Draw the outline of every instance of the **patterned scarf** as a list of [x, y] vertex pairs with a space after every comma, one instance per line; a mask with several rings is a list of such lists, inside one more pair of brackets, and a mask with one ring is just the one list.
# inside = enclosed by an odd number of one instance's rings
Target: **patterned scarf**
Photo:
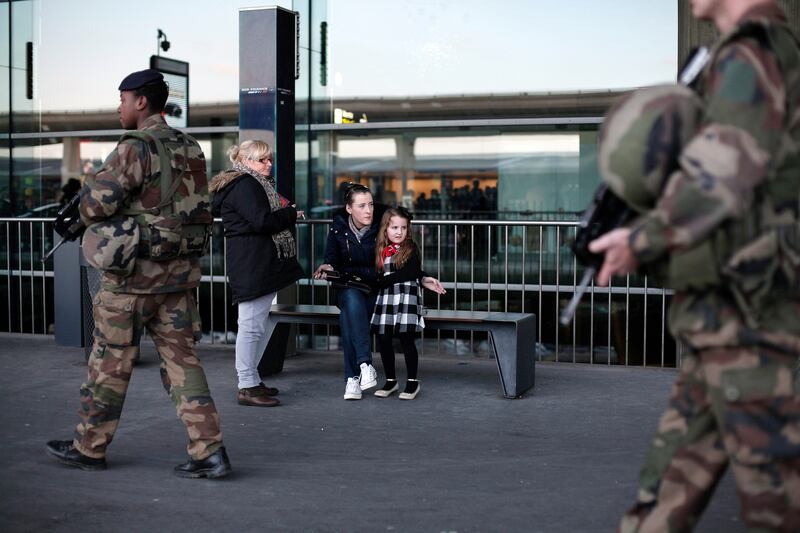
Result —
[[[253, 176], [262, 186], [267, 196], [270, 208], [273, 213], [282, 208], [280, 198], [275, 188], [275, 183], [274, 178], [259, 173], [239, 162], [236, 162], [232, 165], [234, 170]], [[291, 232], [287, 228], [278, 233], [271, 235], [272, 239], [276, 246], [279, 258], [283, 259], [297, 256], [296, 242]]]
[[360, 243], [362, 239], [366, 234], [370, 227], [369, 225], [365, 226], [360, 229], [357, 228], [354, 222], [352, 215], [348, 216], [348, 224], [356, 239]]

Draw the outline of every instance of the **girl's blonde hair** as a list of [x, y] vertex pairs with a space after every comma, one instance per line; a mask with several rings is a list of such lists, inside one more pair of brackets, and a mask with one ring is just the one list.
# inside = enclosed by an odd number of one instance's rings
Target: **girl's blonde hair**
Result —
[[396, 268], [401, 268], [407, 261], [418, 249], [416, 244], [411, 235], [411, 225], [412, 215], [404, 208], [392, 208], [386, 210], [382, 217], [376, 242], [376, 257], [375, 261], [378, 272], [383, 272], [383, 259], [381, 256], [384, 248], [390, 243], [386, 235], [392, 216], [403, 218], [408, 222], [408, 232], [405, 240], [400, 244], [398, 252], [395, 256], [394, 263]]
[[238, 145], [234, 145], [229, 148], [227, 153], [231, 162], [241, 162], [245, 160], [259, 160], [265, 158], [271, 158], [273, 154], [270, 145], [263, 141], [257, 140], [247, 140]]

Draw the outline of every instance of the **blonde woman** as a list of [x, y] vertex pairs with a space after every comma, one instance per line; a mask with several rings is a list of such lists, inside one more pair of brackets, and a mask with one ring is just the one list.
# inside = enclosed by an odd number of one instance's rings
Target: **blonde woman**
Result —
[[215, 216], [221, 216], [227, 242], [226, 251], [227, 273], [234, 304], [238, 305], [238, 328], [236, 344], [236, 368], [238, 375], [238, 403], [247, 406], [270, 407], [279, 405], [278, 390], [264, 385], [258, 373], [258, 366], [269, 339], [265, 337], [270, 310], [278, 290], [294, 283], [305, 274], [297, 260], [296, 242], [291, 231], [300, 212], [276, 192], [275, 179], [271, 176], [273, 156], [270, 146], [261, 140], [251, 140], [232, 146], [228, 153], [233, 168], [215, 176], [209, 187], [212, 194], [212, 210]]

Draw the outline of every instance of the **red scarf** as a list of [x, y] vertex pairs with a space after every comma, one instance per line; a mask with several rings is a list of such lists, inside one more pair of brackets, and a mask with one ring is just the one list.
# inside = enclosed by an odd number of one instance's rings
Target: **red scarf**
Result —
[[381, 257], [382, 263], [387, 258], [392, 256], [396, 254], [399, 250], [400, 244], [390, 244], [385, 247], [381, 253]]

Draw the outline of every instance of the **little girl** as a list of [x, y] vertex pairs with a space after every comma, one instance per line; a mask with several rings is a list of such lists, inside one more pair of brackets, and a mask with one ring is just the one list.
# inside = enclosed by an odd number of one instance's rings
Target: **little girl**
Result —
[[378, 336], [379, 349], [386, 377], [386, 383], [373, 394], [379, 397], [387, 397], [398, 390], [392, 341], [394, 334], [399, 338], [405, 357], [408, 378], [405, 390], [399, 394], [400, 399], [410, 400], [416, 397], [420, 389], [417, 373], [418, 369], [418, 355], [415, 344], [415, 338], [424, 327], [424, 321], [421, 315], [422, 307], [418, 280], [421, 274], [420, 253], [410, 234], [411, 215], [405, 208], [388, 208], [382, 218], [376, 245], [376, 264], [379, 276], [377, 283], [379, 290], [371, 323]]

